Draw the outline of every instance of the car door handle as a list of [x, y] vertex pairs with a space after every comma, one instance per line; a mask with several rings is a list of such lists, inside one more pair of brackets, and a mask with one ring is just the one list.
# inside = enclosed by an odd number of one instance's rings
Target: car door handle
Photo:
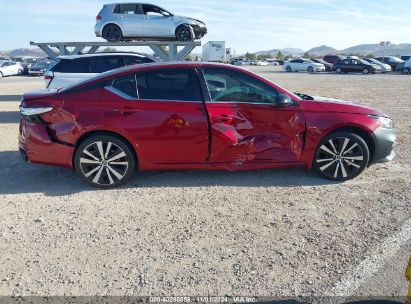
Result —
[[234, 119], [234, 118], [225, 114], [221, 114], [223, 115], [216, 116], [212, 118], [212, 121], [215, 123], [232, 123]]

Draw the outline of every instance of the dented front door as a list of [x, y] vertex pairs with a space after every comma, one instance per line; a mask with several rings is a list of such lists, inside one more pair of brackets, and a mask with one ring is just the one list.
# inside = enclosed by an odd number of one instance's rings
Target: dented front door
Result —
[[209, 95], [206, 101], [206, 105], [210, 121], [211, 136], [210, 163], [244, 163], [267, 162], [290, 163], [299, 161], [303, 149], [305, 126], [304, 113], [296, 103], [291, 106], [282, 108], [276, 107], [273, 101], [280, 92], [273, 86], [243, 71], [219, 68], [203, 68], [204, 79]]
[[233, 163], [260, 162], [264, 161], [284, 163], [294, 162], [298, 162], [302, 153], [304, 136], [305, 125], [304, 112], [294, 106], [286, 108], [276, 108], [271, 105], [250, 104], [233, 102], [233, 103], [220, 104], [209, 102], [207, 106], [210, 118], [212, 139], [210, 160], [214, 163], [227, 162]]

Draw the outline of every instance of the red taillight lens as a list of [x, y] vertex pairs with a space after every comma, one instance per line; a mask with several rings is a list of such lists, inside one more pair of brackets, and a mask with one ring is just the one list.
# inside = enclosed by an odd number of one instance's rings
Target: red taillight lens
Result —
[[102, 18], [99, 14], [96, 18], [96, 20], [102, 20]]
[[45, 75], [44, 79], [47, 80], [52, 80], [53, 78], [53, 76], [49, 75]]

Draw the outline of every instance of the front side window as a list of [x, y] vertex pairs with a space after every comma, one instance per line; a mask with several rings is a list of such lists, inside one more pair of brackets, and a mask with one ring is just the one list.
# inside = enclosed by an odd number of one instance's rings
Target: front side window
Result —
[[118, 91], [126, 95], [127, 97], [132, 98], [137, 98], [137, 92], [136, 87], [135, 76], [133, 73], [132, 75], [128, 75], [123, 77], [117, 78], [113, 80], [112, 87]]
[[96, 56], [98, 57], [94, 57], [91, 63], [91, 72], [94, 73], [101, 73], [121, 67], [124, 65], [122, 56]]
[[137, 74], [137, 80], [138, 94], [140, 99], [151, 100], [191, 101], [202, 101], [202, 95], [201, 90], [197, 76], [193, 69], [161, 69], [163, 70], [148, 71]]
[[211, 100], [215, 102], [232, 102], [255, 103], [266, 103], [268, 104], [273, 103], [278, 94], [277, 90], [271, 87], [259, 80], [242, 72], [227, 69], [211, 68], [204, 68], [203, 70], [207, 85], [211, 96]]

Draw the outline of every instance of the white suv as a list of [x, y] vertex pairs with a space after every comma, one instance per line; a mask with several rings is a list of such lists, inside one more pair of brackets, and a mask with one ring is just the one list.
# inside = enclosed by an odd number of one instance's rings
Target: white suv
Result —
[[129, 65], [149, 63], [158, 61], [155, 57], [134, 53], [96, 53], [94, 54], [89, 54], [65, 56], [60, 56], [58, 63], [45, 73], [45, 83], [47, 88], [51, 88], [58, 89], [94, 76], [104, 72]]

